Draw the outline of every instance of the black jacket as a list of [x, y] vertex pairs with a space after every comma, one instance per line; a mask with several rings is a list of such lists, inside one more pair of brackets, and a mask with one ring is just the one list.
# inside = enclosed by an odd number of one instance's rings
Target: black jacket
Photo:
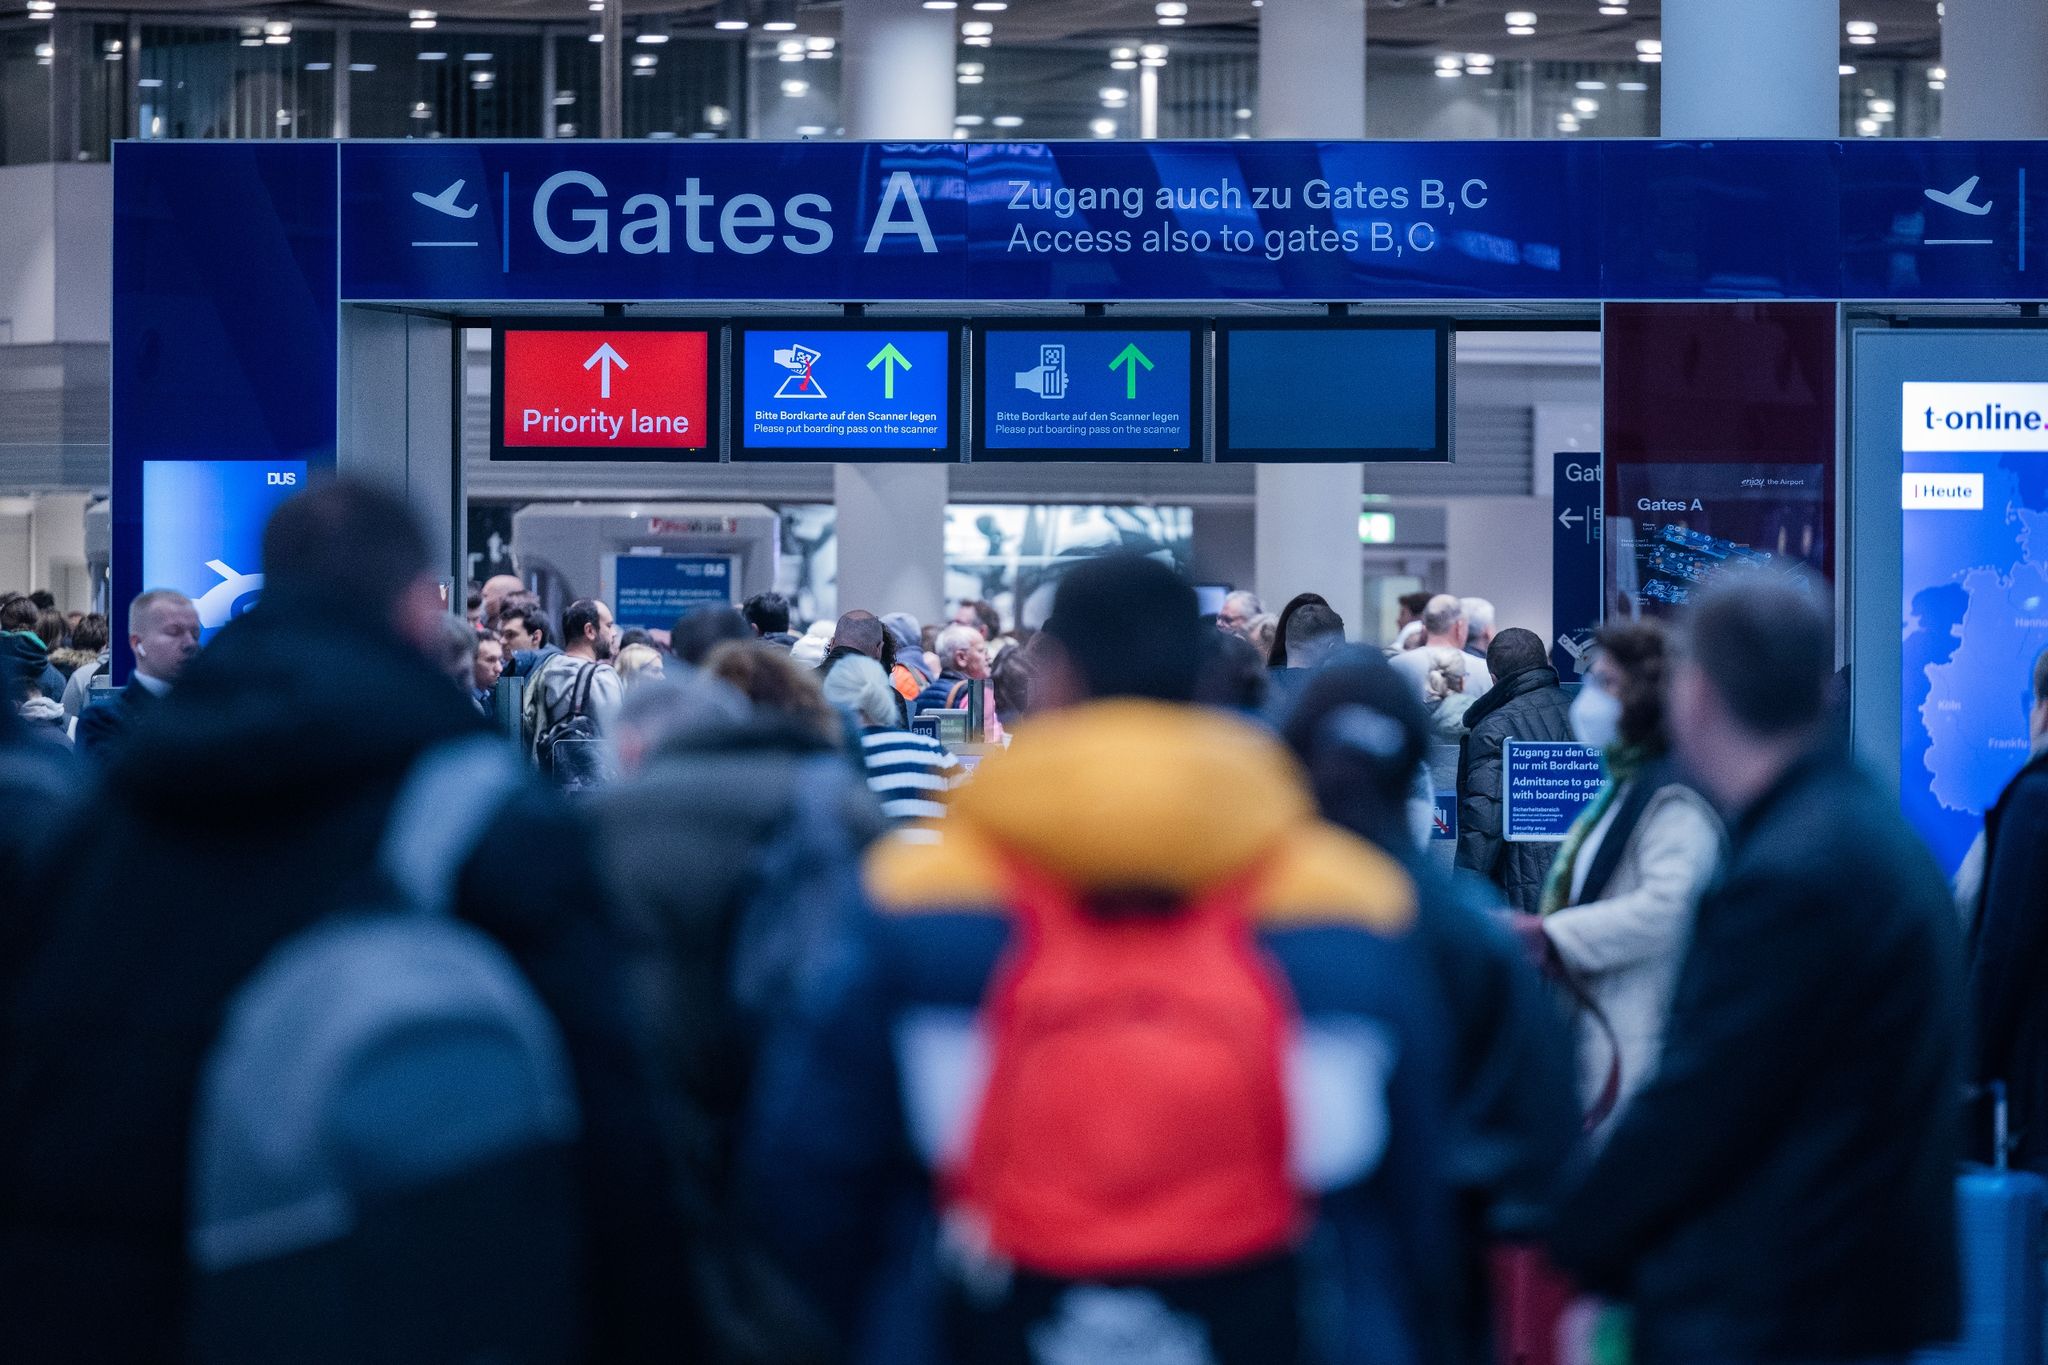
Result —
[[134, 676], [129, 681], [113, 699], [85, 708], [79, 716], [75, 736], [76, 749], [81, 754], [105, 761], [144, 717], [155, 710], [159, 698]]
[[1942, 877], [1889, 798], [1837, 755], [1818, 751], [1797, 763], [1733, 823], [1727, 869], [1699, 906], [1692, 945], [1680, 972], [1659, 1071], [1633, 1101], [1561, 1213], [1553, 1249], [1592, 1291], [1633, 1300], [1638, 1362], [1798, 1361], [1904, 1356], [1959, 1329], [1954, 1179], [1960, 1148], [1957, 1117], [1963, 1028], [1956, 918]]
[[[101, 798], [58, 852], [61, 869], [10, 902], [0, 950], [0, 1278], [0, 1359], [123, 1364], [181, 1359], [189, 1129], [199, 1071], [233, 991], [281, 941], [362, 893], [393, 795], [413, 761], [431, 745], [484, 730], [463, 692], [393, 637], [343, 625], [355, 612], [291, 613], [270, 599], [220, 632], [142, 727], [112, 753]], [[669, 1360], [685, 1349], [668, 1322], [682, 1267], [681, 1229], [661, 1195], [667, 1184], [643, 1057], [622, 1002], [623, 955], [605, 918], [586, 836], [552, 796], [531, 788], [502, 810], [461, 875], [457, 911], [501, 941], [560, 1022], [581, 1097], [589, 1314], [598, 1360]]]
[[[2041, 985], [2048, 976], [2048, 753], [2031, 760], [2007, 787], [1986, 819], [1985, 878], [1972, 938], [1970, 991], [1976, 1048], [1975, 1075], [1978, 1082], [2005, 1081], [2011, 1097], [2015, 1164], [2048, 1174], [2048, 991]], [[1988, 1131], [1971, 1134], [1978, 1156], [1988, 1157]]]
[[1569, 696], [1562, 690], [1556, 671], [1547, 664], [1508, 675], [1471, 706], [1464, 717], [1468, 732], [1461, 748], [1458, 779], [1459, 819], [1455, 866], [1482, 874], [1499, 886], [1510, 907], [1535, 913], [1557, 844], [1505, 841], [1502, 836], [1503, 749], [1506, 740], [1571, 741]]

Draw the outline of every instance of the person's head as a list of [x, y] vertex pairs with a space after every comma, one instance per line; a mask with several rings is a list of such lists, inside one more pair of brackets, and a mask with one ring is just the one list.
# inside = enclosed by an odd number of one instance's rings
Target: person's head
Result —
[[1398, 614], [1396, 623], [1398, 628], [1404, 627], [1413, 622], [1419, 622], [1431, 599], [1432, 595], [1424, 590], [1400, 595], [1397, 599]]
[[46, 589], [37, 589], [28, 594], [29, 599], [35, 606], [39, 612], [55, 609], [56, 601], [53, 593]]
[[42, 640], [47, 650], [63, 647], [67, 633], [67, 624], [64, 616], [53, 608], [39, 611], [32, 632]]
[[1353, 647], [1342, 650], [1308, 681], [1282, 725], [1282, 736], [1306, 767], [1319, 806], [1326, 817], [1399, 856], [1412, 856], [1428, 833], [1423, 812], [1411, 809], [1410, 798], [1428, 746], [1428, 721], [1410, 681], [1391, 667], [1377, 650]]
[[457, 687], [466, 690], [473, 686], [478, 640], [476, 633], [464, 619], [444, 616], [440, 660], [443, 670]]
[[2048, 650], [2044, 650], [2037, 658], [2033, 669], [2032, 682], [2033, 705], [2030, 715], [2030, 739], [2036, 747], [2048, 738]]
[[1269, 657], [1273, 651], [1277, 635], [1278, 617], [1270, 613], [1262, 613], [1251, 622], [1244, 636], [1258, 652], [1262, 661]]
[[1445, 647], [1426, 647], [1429, 665], [1425, 676], [1425, 700], [1432, 704], [1440, 702], [1451, 696], [1463, 694], [1467, 688], [1466, 656], [1462, 650]]
[[741, 614], [755, 636], [787, 634], [790, 624], [790, 605], [786, 597], [777, 592], [764, 592], [748, 598], [741, 609]]
[[605, 614], [601, 609], [602, 604], [594, 599], [576, 599], [563, 611], [561, 623], [562, 650], [568, 654], [587, 659], [600, 658], [601, 642], [605, 634]]
[[701, 672], [731, 685], [759, 710], [770, 713], [815, 735], [819, 740], [837, 747], [844, 737], [837, 712], [825, 701], [814, 669], [798, 663], [790, 652], [754, 640], [729, 641], [716, 647], [706, 659]]
[[616, 752], [620, 772], [629, 778], [642, 771], [652, 754], [671, 742], [688, 740], [745, 724], [751, 711], [748, 702], [734, 688], [700, 670], [684, 670], [675, 675], [656, 675], [627, 690], [606, 733]]
[[16, 595], [0, 601], [0, 631], [13, 632], [33, 632], [40, 613], [30, 596]]
[[671, 650], [679, 660], [694, 667], [700, 666], [717, 645], [730, 641], [756, 639], [756, 632], [741, 614], [729, 607], [708, 605], [691, 608], [678, 618], [671, 630]]
[[1588, 678], [1572, 705], [1571, 720], [1574, 734], [1581, 742], [1605, 749], [1618, 743], [1650, 757], [1661, 756], [1671, 747], [1664, 714], [1669, 632], [1653, 619], [1613, 624], [1599, 631]]
[[437, 666], [443, 663], [446, 613], [424, 532], [407, 504], [393, 492], [358, 480], [342, 478], [324, 482], [285, 501], [270, 518], [261, 541], [264, 578], [260, 610], [302, 618], [337, 619], [391, 632]]
[[1167, 566], [1139, 555], [1119, 553], [1086, 561], [1067, 572], [1058, 583], [1051, 615], [1041, 631], [1047, 639], [1041, 672], [1034, 681], [1034, 701], [1040, 709], [1053, 709], [1092, 700], [1124, 697], [1183, 703], [1193, 699], [1201, 664], [1202, 626], [1196, 592]]
[[1468, 638], [1468, 626], [1460, 600], [1450, 594], [1439, 594], [1430, 599], [1421, 617], [1427, 645], [1464, 648]]
[[1000, 616], [993, 604], [983, 600], [967, 600], [959, 604], [952, 617], [953, 624], [972, 626], [980, 632], [984, 640], [993, 640], [1002, 633], [1002, 625]]
[[481, 622], [483, 604], [481, 586], [473, 581], [468, 586], [465, 596], [465, 619], [473, 628]]
[[174, 590], [158, 589], [144, 592], [132, 601], [128, 612], [129, 640], [137, 672], [162, 682], [174, 681], [199, 648], [200, 626], [196, 608], [191, 599]]
[[1344, 624], [1340, 616], [1326, 604], [1307, 604], [1290, 617], [1287, 628], [1286, 647], [1289, 668], [1313, 668], [1322, 664], [1344, 644]]
[[94, 654], [108, 647], [111, 639], [110, 625], [106, 616], [96, 613], [81, 616], [70, 630], [71, 647], [75, 650]]
[[921, 656], [924, 652], [921, 629], [916, 619], [907, 612], [884, 613], [880, 619], [892, 645], [895, 656], [899, 659], [912, 655]]
[[523, 651], [532, 651], [544, 648], [548, 642], [549, 628], [544, 612], [536, 599], [523, 598], [502, 603], [498, 619], [498, 634], [507, 656]]
[[477, 691], [488, 691], [494, 688], [502, 674], [506, 655], [501, 638], [491, 635], [479, 635], [477, 641], [471, 684]]
[[1487, 599], [1476, 597], [1463, 597], [1459, 601], [1467, 626], [1466, 646], [1483, 652], [1491, 642], [1496, 630], [1496, 613], [1494, 605]]
[[1254, 645], [1241, 634], [1218, 630], [1205, 634], [1202, 643], [1202, 666], [1195, 698], [1200, 703], [1227, 710], [1256, 713], [1264, 706], [1269, 686], [1269, 673], [1263, 656]]
[[1487, 651], [1486, 658], [1488, 672], [1496, 683], [1529, 670], [1549, 666], [1549, 656], [1542, 639], [1533, 632], [1523, 628], [1512, 627], [1497, 632]]
[[1426, 647], [1426, 633], [1419, 618], [1401, 626], [1394, 643], [1395, 652], [1404, 652]]
[[854, 716], [864, 728], [891, 728], [899, 724], [898, 696], [878, 662], [862, 654], [849, 654], [834, 665], [823, 684], [824, 698], [832, 705]]
[[882, 657], [885, 631], [878, 617], [872, 612], [856, 609], [842, 614], [836, 625], [830, 647], [834, 649], [848, 649], [878, 660]]
[[597, 657], [601, 660], [609, 661], [615, 658], [620, 645], [621, 631], [608, 604], [599, 599], [595, 603], [599, 616], [600, 632], [597, 642]]
[[1217, 615], [1216, 624], [1221, 631], [1247, 638], [1252, 625], [1263, 614], [1263, 607], [1257, 595], [1249, 590], [1238, 590], [1227, 594]]
[[937, 637], [935, 651], [940, 659], [942, 671], [973, 679], [989, 677], [987, 642], [977, 626], [956, 623], [943, 629]]
[[1725, 807], [1741, 807], [1762, 793], [1814, 740], [1826, 721], [1832, 697], [1834, 658], [1831, 606], [1825, 585], [1810, 576], [1736, 568], [1717, 577], [1696, 597], [1678, 623], [1667, 691], [1668, 725], [1678, 757]]
[[1033, 686], [1037, 666], [1035, 661], [1043, 648], [1028, 644], [1004, 651], [992, 665], [990, 686], [997, 715], [1006, 729], [1025, 719], [1036, 707]]
[[501, 610], [507, 598], [525, 592], [525, 585], [518, 576], [507, 574], [500, 574], [492, 577], [483, 584], [480, 595], [481, 622], [487, 626], [495, 626], [499, 623]]
[[666, 676], [661, 652], [646, 644], [634, 644], [623, 647], [617, 656], [615, 665], [620, 676], [622, 689], [628, 693], [637, 687]]
[[1293, 616], [1305, 607], [1312, 605], [1328, 606], [1327, 601], [1319, 594], [1305, 592], [1296, 595], [1285, 604], [1279, 614], [1275, 625], [1273, 641], [1268, 656], [1268, 664], [1272, 667], [1286, 667], [1289, 661], [1287, 650], [1287, 631]]

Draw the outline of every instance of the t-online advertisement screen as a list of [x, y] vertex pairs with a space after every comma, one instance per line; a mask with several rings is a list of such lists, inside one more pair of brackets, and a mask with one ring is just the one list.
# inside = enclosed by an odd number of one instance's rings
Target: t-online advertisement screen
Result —
[[1433, 461], [1449, 460], [1449, 336], [1440, 328], [1362, 327], [1333, 322], [1297, 326], [1227, 325], [1218, 331], [1218, 460], [1299, 461], [1330, 460]]
[[958, 453], [954, 395], [958, 392], [957, 325], [949, 323], [880, 323], [849, 325], [837, 321], [736, 329], [739, 376], [733, 419], [735, 459], [833, 460], [854, 455], [902, 460], [948, 460]]
[[712, 431], [715, 387], [715, 330], [705, 327], [548, 327], [507, 325], [497, 329], [494, 351], [494, 393], [497, 411], [493, 426], [493, 459], [716, 460], [719, 452]]
[[1102, 328], [986, 327], [977, 333], [977, 459], [1201, 459], [1200, 390], [1197, 382], [1201, 332], [1185, 323], [1159, 326], [1122, 325]]
[[[2028, 757], [2032, 664], [2048, 643], [2048, 383], [1908, 382], [1901, 385], [1899, 413], [1903, 476], [1901, 492], [1904, 626], [1901, 780], [1906, 811], [1950, 873], [1954, 873], [2004, 786]], [[2041, 356], [2042, 338], [2011, 338]]]

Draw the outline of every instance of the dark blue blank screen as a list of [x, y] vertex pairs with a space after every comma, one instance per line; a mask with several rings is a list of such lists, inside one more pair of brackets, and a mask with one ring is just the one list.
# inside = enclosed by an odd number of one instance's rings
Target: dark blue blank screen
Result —
[[1438, 371], [1439, 337], [1435, 329], [1231, 329], [1227, 332], [1227, 423], [1219, 454], [1227, 458], [1230, 451], [1400, 452], [1408, 458], [1447, 459], [1449, 452], [1438, 449], [1438, 406], [1444, 391]]

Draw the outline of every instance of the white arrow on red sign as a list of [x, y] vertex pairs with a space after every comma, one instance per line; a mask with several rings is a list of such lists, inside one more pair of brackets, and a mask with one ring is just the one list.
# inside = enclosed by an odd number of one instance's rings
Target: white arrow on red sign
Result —
[[583, 368], [587, 370], [601, 364], [601, 398], [609, 399], [610, 394], [611, 371], [614, 364], [621, 372], [630, 368], [628, 364], [610, 344], [606, 341], [583, 364]]

